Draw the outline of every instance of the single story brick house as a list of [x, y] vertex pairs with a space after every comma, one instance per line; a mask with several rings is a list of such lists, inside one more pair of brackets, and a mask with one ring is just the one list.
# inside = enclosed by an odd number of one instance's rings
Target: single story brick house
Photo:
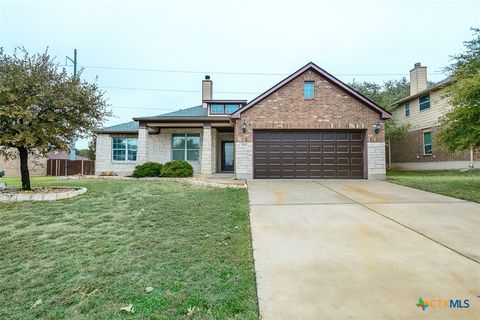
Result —
[[202, 105], [151, 117], [133, 117], [133, 121], [101, 129], [97, 133], [96, 173], [113, 171], [121, 175], [130, 175], [136, 165], [149, 161], [164, 163], [173, 160], [185, 160], [192, 164], [195, 174], [206, 175], [229, 172], [238, 178], [248, 179], [257, 178], [338, 178], [383, 179], [385, 175], [385, 153], [384, 120], [390, 118], [391, 114], [313, 63], [309, 63], [251, 101], [241, 100], [214, 100], [212, 94], [212, 82], [208, 75], [202, 82]]

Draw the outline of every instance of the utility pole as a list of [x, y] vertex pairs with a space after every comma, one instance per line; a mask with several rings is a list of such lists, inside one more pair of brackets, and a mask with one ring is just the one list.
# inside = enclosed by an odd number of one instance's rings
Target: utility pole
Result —
[[[72, 60], [70, 57], [66, 56], [66, 59], [70, 60], [73, 64], [74, 69], [73, 73], [75, 78], [77, 75], [77, 49], [74, 49], [74, 56]], [[72, 139], [70, 148], [70, 152], [69, 159], [73, 161], [74, 161], [76, 157], [75, 150], [75, 139]]]

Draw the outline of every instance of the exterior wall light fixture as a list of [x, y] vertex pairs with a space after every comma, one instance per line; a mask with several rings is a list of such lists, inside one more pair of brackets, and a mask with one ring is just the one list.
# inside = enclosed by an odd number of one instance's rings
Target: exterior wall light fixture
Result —
[[247, 130], [248, 123], [244, 120], [242, 124], [242, 132], [245, 134]]
[[379, 133], [381, 130], [382, 126], [380, 122], [377, 122], [375, 126], [374, 131], [375, 134], [379, 134]]

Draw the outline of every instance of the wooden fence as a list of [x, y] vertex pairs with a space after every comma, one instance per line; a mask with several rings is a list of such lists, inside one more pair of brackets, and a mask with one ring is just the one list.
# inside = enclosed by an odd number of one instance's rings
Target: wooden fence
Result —
[[82, 175], [95, 175], [95, 161], [89, 160], [68, 160], [52, 159], [48, 159], [47, 162], [47, 175], [52, 176]]

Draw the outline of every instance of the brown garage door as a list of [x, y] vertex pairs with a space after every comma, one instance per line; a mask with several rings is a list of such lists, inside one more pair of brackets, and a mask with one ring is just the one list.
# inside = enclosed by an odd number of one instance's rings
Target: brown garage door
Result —
[[360, 131], [347, 130], [342, 131], [332, 130], [303, 131], [297, 130], [254, 130], [254, 178], [364, 178], [364, 170], [363, 152], [364, 146], [364, 133]]

